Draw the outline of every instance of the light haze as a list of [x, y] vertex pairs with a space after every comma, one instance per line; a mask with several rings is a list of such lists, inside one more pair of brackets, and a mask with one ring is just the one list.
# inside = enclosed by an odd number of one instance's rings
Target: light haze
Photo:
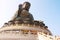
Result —
[[54, 34], [52, 35], [60, 35], [60, 0], [0, 0], [0, 26], [1, 28], [4, 23], [10, 21], [8, 20], [12, 20], [11, 19], [15, 13], [18, 9], [18, 5], [21, 3], [26, 2], [24, 1], [29, 1], [31, 4], [30, 12], [33, 16], [35, 20], [40, 20], [44, 21], [44, 23], [48, 26], [49, 30], [52, 30], [50, 31]]

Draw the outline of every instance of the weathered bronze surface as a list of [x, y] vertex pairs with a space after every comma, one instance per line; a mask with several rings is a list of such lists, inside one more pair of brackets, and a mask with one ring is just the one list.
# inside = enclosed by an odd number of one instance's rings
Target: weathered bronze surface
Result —
[[24, 3], [19, 5], [18, 13], [15, 14], [11, 21], [15, 21], [13, 22], [18, 21], [22, 21], [22, 23], [32, 23], [34, 19], [32, 15], [32, 14], [29, 13], [29, 9], [31, 4], [28, 2], [24, 2]]

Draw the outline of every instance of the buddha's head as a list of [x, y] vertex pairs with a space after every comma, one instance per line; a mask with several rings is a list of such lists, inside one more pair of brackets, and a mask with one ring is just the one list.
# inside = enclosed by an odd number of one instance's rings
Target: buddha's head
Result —
[[28, 10], [29, 10], [29, 9], [31, 5], [29, 2], [24, 2], [22, 6], [23, 9]]

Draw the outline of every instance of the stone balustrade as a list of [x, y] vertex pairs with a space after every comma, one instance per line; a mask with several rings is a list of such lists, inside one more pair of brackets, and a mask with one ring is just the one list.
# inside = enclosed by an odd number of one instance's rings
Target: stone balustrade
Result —
[[44, 40], [60, 40], [60, 36], [54, 36], [43, 34], [45, 33], [38, 32], [38, 39], [41, 40], [41, 39]]

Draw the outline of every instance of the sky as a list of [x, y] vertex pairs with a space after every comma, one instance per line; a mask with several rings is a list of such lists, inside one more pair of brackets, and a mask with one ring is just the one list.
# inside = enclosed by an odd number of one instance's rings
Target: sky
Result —
[[11, 19], [14, 15], [18, 9], [18, 5], [23, 3], [23, 2], [27, 1], [31, 3], [30, 11], [29, 11], [33, 16], [35, 20], [39, 20], [40, 22], [40, 20], [44, 21], [45, 25], [49, 27], [48, 28], [52, 33], [54, 35], [60, 35], [60, 0], [0, 0], [0, 26], [1, 28], [4, 23], [10, 21], [8, 20], [12, 20]]

